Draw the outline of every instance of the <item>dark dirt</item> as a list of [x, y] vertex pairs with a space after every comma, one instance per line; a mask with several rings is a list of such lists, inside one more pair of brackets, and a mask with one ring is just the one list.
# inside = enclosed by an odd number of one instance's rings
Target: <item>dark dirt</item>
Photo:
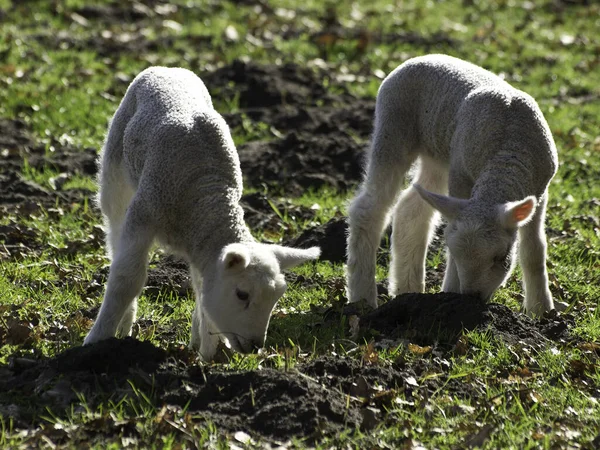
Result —
[[[177, 348], [166, 351], [131, 338], [112, 339], [90, 346], [72, 348], [50, 359], [15, 358], [9, 366], [0, 367], [0, 405], [9, 409], [18, 427], [39, 421], [46, 405], [65, 410], [79, 401], [76, 393], [83, 394], [90, 408], [108, 400], [117, 401], [123, 396], [133, 394], [128, 379], [157, 406], [168, 405], [186, 408], [188, 413], [214, 423], [219, 429], [233, 432], [242, 430], [268, 439], [283, 440], [293, 436], [314, 439], [322, 435], [350, 428], [368, 429], [383, 420], [393, 420], [384, 413], [392, 399], [402, 391], [407, 402], [427, 398], [443, 386], [455, 396], [473, 401], [485, 397], [485, 388], [445, 377], [451, 362], [439, 356], [421, 359], [408, 365], [404, 359], [391, 363], [344, 357], [322, 356], [285, 371], [264, 368], [258, 371], [223, 371], [218, 365], [199, 366], [186, 350]], [[474, 298], [451, 294], [426, 295], [410, 294], [397, 297], [375, 310], [363, 314], [359, 319], [362, 330], [390, 339], [411, 336], [410, 341], [421, 345], [450, 350], [457, 343], [462, 330], [487, 330], [509, 343], [536, 347], [545, 342], [572, 339], [566, 328], [568, 319], [553, 314], [536, 322], [501, 305], [483, 303]], [[439, 377], [417, 382], [424, 373], [439, 373]], [[28, 399], [27, 404], [12, 402], [23, 397]]]
[[483, 302], [476, 297], [450, 293], [440, 293], [436, 294], [403, 294], [360, 317], [360, 326], [366, 330], [375, 331], [387, 338], [409, 336], [413, 342], [423, 345], [438, 343], [454, 345], [464, 330], [486, 330], [509, 344], [524, 343], [536, 347], [550, 340], [556, 341], [573, 339], [568, 330], [569, 321], [568, 317], [559, 316], [555, 311], [549, 313], [541, 320], [534, 320], [503, 305]]
[[321, 254], [320, 259], [337, 263], [345, 262], [346, 258], [346, 244], [348, 224], [345, 218], [334, 218], [325, 224], [315, 227], [306, 230], [296, 237], [287, 241], [286, 245], [303, 248], [309, 248], [318, 245], [321, 249]]
[[[0, 368], [0, 404], [9, 409], [17, 426], [39, 421], [46, 406], [66, 408], [78, 402], [77, 394], [82, 394], [90, 408], [109, 399], [116, 402], [123, 396], [132, 394], [131, 381], [139, 391], [144, 392], [156, 406], [167, 405], [185, 407], [188, 413], [214, 423], [219, 429], [233, 432], [242, 430], [269, 439], [284, 440], [292, 436], [314, 439], [320, 436], [344, 429], [371, 427], [362, 416], [366, 406], [384, 407], [383, 397], [375, 395], [383, 389], [396, 393], [402, 390], [409, 397], [422, 389], [430, 394], [438, 387], [427, 383], [420, 387], [414, 381], [418, 373], [398, 365], [371, 364], [348, 358], [322, 357], [286, 371], [265, 368], [258, 371], [223, 371], [217, 366], [199, 366], [191, 362], [187, 353], [179, 349], [168, 352], [147, 343], [128, 338], [123, 340], [111, 339], [89, 347], [75, 347], [51, 359], [15, 359], [10, 366]], [[11, 400], [25, 395], [29, 398], [29, 405], [14, 405]], [[430, 370], [439, 363], [423, 362]]]
[[330, 94], [323, 86], [323, 79], [328, 75], [289, 64], [282, 66], [259, 66], [238, 61], [203, 77], [210, 90], [214, 86], [219, 93], [228, 97], [239, 95], [240, 113], [224, 115], [231, 127], [240, 125], [243, 115], [254, 121], [266, 123], [283, 135], [280, 139], [250, 142], [239, 147], [240, 161], [247, 185], [255, 187], [267, 186], [276, 192], [284, 192], [288, 195], [300, 195], [309, 188], [316, 189], [325, 186], [346, 190], [355, 186], [360, 179], [365, 143], [371, 132], [371, 125], [374, 109], [374, 101], [353, 98], [342, 87], [339, 95]]

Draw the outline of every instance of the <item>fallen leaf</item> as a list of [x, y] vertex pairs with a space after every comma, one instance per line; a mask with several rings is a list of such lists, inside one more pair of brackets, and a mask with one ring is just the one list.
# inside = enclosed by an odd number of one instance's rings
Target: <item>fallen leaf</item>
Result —
[[231, 26], [233, 25], [229, 25], [225, 28], [224, 33], [224, 35], [227, 40], [231, 42], [237, 42], [239, 39], [239, 34], [235, 27]]
[[430, 346], [422, 347], [418, 345], [414, 344], [409, 344], [408, 347], [409, 351], [413, 353], [414, 354], [423, 356], [424, 355], [428, 354], [432, 351], [432, 347]]
[[358, 338], [360, 329], [360, 321], [359, 316], [355, 315], [351, 315], [348, 320], [348, 321], [350, 328], [349, 332], [350, 336], [349, 336], [351, 340], [355, 340]]
[[372, 341], [367, 344], [367, 345], [363, 347], [363, 351], [362, 358], [364, 363], [369, 364], [376, 364], [379, 360], [379, 355], [375, 348], [374, 342]]
[[14, 345], [18, 345], [23, 344], [30, 339], [32, 333], [32, 329], [28, 323], [21, 322], [15, 319], [9, 319], [7, 322], [7, 326], [5, 334], [5, 338], [6, 343]]
[[250, 435], [247, 433], [243, 431], [238, 431], [234, 433], [234, 439], [239, 442], [243, 444], [246, 444], [251, 443], [252, 439]]

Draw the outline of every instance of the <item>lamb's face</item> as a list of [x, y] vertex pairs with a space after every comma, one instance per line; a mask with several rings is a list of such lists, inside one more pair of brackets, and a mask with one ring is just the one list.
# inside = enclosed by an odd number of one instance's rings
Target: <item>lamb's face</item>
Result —
[[247, 353], [264, 345], [271, 314], [277, 302], [285, 292], [287, 286], [281, 270], [288, 268], [310, 259], [316, 259], [319, 254], [318, 248], [303, 250], [255, 243], [231, 244], [224, 249], [218, 264], [216, 279], [211, 283], [212, 288], [205, 290], [203, 301], [204, 309], [219, 336], [227, 340], [233, 349], [239, 352]]
[[485, 300], [490, 299], [493, 294], [506, 280], [514, 268], [517, 233], [515, 229], [507, 229], [487, 223], [452, 221], [446, 229], [446, 242], [457, 269], [460, 286], [460, 293], [476, 295]]
[[533, 217], [536, 209], [536, 197], [528, 196], [522, 200], [490, 205], [483, 199], [463, 199], [436, 194], [428, 191], [418, 185], [413, 185], [422, 198], [443, 215], [448, 221], [446, 232], [446, 244], [456, 266], [459, 287], [451, 275], [450, 287], [445, 285], [446, 289], [457, 290], [461, 293], [475, 294], [486, 300], [506, 281], [514, 266], [516, 241], [518, 228], [527, 225]]

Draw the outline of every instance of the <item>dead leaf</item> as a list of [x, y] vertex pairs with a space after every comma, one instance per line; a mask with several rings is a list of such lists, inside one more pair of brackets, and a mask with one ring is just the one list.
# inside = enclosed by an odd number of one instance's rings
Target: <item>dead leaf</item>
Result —
[[326, 32], [325, 33], [321, 33], [315, 36], [314, 39], [315, 43], [321, 46], [327, 47], [331, 46], [337, 42], [338, 38], [337, 34]]
[[453, 353], [456, 355], [466, 355], [469, 349], [468, 340], [468, 338], [464, 335], [462, 335], [458, 340], [453, 349]]
[[224, 33], [225, 39], [231, 42], [237, 42], [239, 39], [239, 34], [235, 27], [231, 25], [229, 25], [225, 28]]
[[350, 336], [349, 336], [351, 340], [355, 340], [358, 338], [360, 329], [360, 321], [359, 316], [355, 315], [351, 315], [348, 319], [349, 327], [350, 325], [350, 331], [349, 329]]
[[243, 444], [247, 444], [251, 443], [252, 439], [250, 435], [247, 433], [243, 431], [238, 431], [234, 433], [234, 439], [239, 442]]
[[23, 344], [28, 341], [31, 337], [32, 333], [32, 329], [31, 324], [14, 319], [9, 319], [7, 322], [7, 326], [5, 334], [5, 339], [6, 343], [14, 345], [18, 345]]
[[372, 396], [371, 401], [372, 404], [380, 408], [389, 408], [396, 401], [398, 394], [397, 390], [391, 389], [390, 390], [386, 390], [379, 392]]
[[404, 381], [407, 385], [415, 387], [419, 387], [419, 385], [416, 379], [412, 376], [407, 376], [409, 377], [404, 378]]
[[414, 344], [409, 344], [408, 347], [409, 351], [416, 355], [418, 355], [422, 356], [431, 353], [432, 349], [432, 347], [430, 346], [422, 347], [418, 345]]
[[379, 360], [379, 355], [375, 348], [374, 341], [370, 341], [367, 345], [363, 347], [363, 350], [362, 359], [365, 364], [376, 364]]
[[589, 373], [594, 373], [594, 365], [577, 359], [573, 359], [569, 361], [569, 372], [572, 377], [580, 378], [584, 378], [586, 376], [586, 372]]

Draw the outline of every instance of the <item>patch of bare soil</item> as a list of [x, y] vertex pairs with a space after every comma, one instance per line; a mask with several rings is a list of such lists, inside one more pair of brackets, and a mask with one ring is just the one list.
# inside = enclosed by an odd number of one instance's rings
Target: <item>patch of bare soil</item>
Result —
[[[534, 320], [503, 305], [483, 302], [476, 297], [452, 293], [422, 294], [413, 293], [401, 295], [385, 303], [376, 309], [360, 316], [360, 325], [364, 330], [375, 331], [386, 338], [403, 337], [410, 337], [411, 341], [423, 345], [441, 344], [454, 345], [464, 330], [476, 330], [486, 331], [510, 344], [524, 343], [533, 347], [538, 347], [550, 341], [570, 341], [576, 339], [568, 331], [571, 321], [569, 316], [559, 314], [554, 311], [548, 313], [540, 320]], [[354, 314], [353, 308], [350, 304], [344, 313]]]
[[220, 430], [233, 432], [242, 430], [271, 439], [284, 439], [292, 436], [315, 437], [348, 427], [353, 428], [361, 425], [360, 403], [352, 403], [348, 409], [346, 396], [341, 390], [325, 388], [318, 379], [304, 375], [301, 368], [284, 372], [271, 369], [233, 372], [222, 371], [216, 366], [198, 366], [185, 359], [186, 354], [179, 351], [171, 355], [149, 343], [128, 338], [122, 340], [112, 339], [90, 346], [73, 348], [51, 359], [30, 360], [22, 358], [14, 361], [10, 366], [1, 368], [0, 403], [10, 410], [17, 426], [25, 426], [32, 421], [37, 422], [45, 407], [51, 405], [57, 414], [68, 410], [69, 405], [78, 401], [77, 393], [82, 394], [91, 407], [109, 399], [116, 400], [132, 391], [128, 380], [152, 399], [153, 403], [187, 407], [188, 412], [213, 422]]
[[[75, 174], [92, 175], [96, 173], [96, 153], [94, 149], [80, 149], [67, 145], [62, 145], [59, 141], [52, 142], [52, 151], [47, 152], [44, 146], [34, 140], [25, 123], [20, 120], [4, 119], [0, 118], [0, 151], [3, 155], [0, 159], [0, 211], [7, 212], [16, 212], [27, 215], [39, 211], [40, 206], [46, 209], [55, 207], [57, 203], [63, 205], [71, 204], [83, 201], [84, 196], [90, 197], [94, 194], [90, 191], [77, 189], [62, 190], [62, 186], [67, 179]], [[29, 167], [38, 170], [49, 168], [61, 174], [53, 182], [53, 190], [48, 189], [24, 178], [22, 172], [25, 160]]]
[[268, 124], [282, 138], [248, 143], [238, 147], [242, 169], [248, 185], [258, 187], [266, 185], [276, 192], [284, 192], [288, 195], [300, 195], [308, 189], [328, 186], [343, 190], [354, 187], [360, 179], [364, 151], [371, 129], [375, 101], [354, 98], [342, 88], [339, 95], [330, 94], [324, 87], [325, 74], [291, 64], [280, 66], [262, 66], [239, 61], [202, 77], [209, 88], [216, 87], [222, 96], [239, 96], [240, 113], [225, 114], [226, 121], [234, 128], [246, 117], [254, 121]]
[[[217, 366], [200, 366], [193, 363], [185, 351], [175, 350], [168, 352], [149, 343], [127, 338], [122, 340], [112, 339], [90, 346], [72, 348], [51, 359], [14, 359], [9, 366], [0, 367], [0, 412], [10, 411], [16, 427], [27, 427], [39, 422], [47, 406], [51, 406], [54, 414], [61, 418], [74, 405], [76, 409], [81, 397], [86, 398], [87, 406], [93, 408], [109, 400], [116, 402], [128, 395], [142, 392], [157, 406], [166, 405], [171, 411], [184, 409], [198, 421], [211, 421], [222, 432], [244, 431], [258, 437], [279, 441], [295, 437], [314, 439], [346, 429], [370, 429], [382, 420], [387, 420], [384, 410], [401, 391], [409, 401], [424, 398], [439, 389], [443, 380], [429, 381], [420, 385], [415, 380], [426, 371], [440, 371], [447, 362], [439, 358], [406, 367], [402, 364], [375, 364], [355, 359], [325, 356], [284, 371], [265, 368], [258, 371], [223, 371]], [[445, 380], [454, 394], [463, 397], [484, 395], [453, 380]]]

